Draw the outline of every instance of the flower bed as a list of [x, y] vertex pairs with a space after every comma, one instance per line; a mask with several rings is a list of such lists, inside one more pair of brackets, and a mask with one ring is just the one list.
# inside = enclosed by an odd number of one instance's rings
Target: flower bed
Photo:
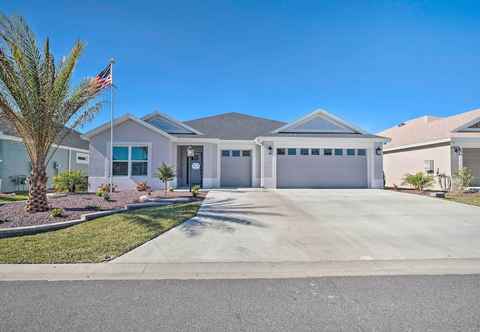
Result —
[[[63, 209], [63, 213], [61, 217], [50, 217], [51, 211], [30, 214], [25, 211], [25, 202], [8, 203], [0, 207], [0, 228], [5, 228], [27, 226], [38, 225], [70, 220], [79, 219], [81, 215], [92, 212], [122, 208], [127, 204], [139, 202], [139, 197], [145, 195], [145, 193], [132, 190], [112, 193], [110, 201], [105, 200], [92, 193], [83, 193], [69, 194], [63, 197], [49, 198], [49, 204], [51, 208], [59, 208]], [[191, 197], [191, 193], [182, 191], [176, 192], [169, 192], [167, 196], [164, 196], [164, 192], [152, 192], [152, 197], [166, 198]], [[204, 197], [206, 193], [200, 193], [199, 200]]]

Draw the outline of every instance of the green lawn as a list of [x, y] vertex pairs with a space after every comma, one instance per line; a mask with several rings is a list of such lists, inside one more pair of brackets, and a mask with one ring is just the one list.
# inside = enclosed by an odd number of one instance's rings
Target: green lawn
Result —
[[461, 203], [478, 206], [480, 206], [480, 196], [479, 192], [474, 194], [447, 194], [446, 199]]
[[0, 239], [0, 263], [69, 263], [102, 262], [121, 255], [125, 253], [196, 215], [200, 205], [196, 203], [184, 204], [142, 209], [120, 214], [113, 215], [97, 219], [65, 229], [41, 234], [11, 238]]
[[24, 201], [28, 199], [28, 193], [22, 192], [21, 193], [17, 193], [13, 196], [8, 195], [0, 195], [0, 203], [4, 203], [20, 201]]

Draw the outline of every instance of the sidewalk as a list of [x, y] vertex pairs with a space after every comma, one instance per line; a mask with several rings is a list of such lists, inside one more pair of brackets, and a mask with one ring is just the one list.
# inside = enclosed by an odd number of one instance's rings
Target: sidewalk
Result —
[[435, 260], [349, 261], [345, 261], [258, 263], [245, 262], [231, 263], [194, 263], [132, 264], [111, 263], [91, 264], [43, 264], [8, 264], [0, 265], [0, 281], [11, 280], [125, 280], [148, 279], [152, 280], [161, 279], [249, 279], [262, 278], [266, 279], [279, 278], [300, 278], [334, 276], [371, 276], [394, 275], [439, 275], [480, 274], [480, 259], [433, 259]]

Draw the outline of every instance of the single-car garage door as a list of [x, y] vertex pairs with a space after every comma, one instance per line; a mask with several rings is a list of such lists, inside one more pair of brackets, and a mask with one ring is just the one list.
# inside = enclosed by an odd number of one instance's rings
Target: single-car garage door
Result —
[[324, 149], [310, 148], [277, 148], [277, 188], [364, 188], [368, 186], [367, 173], [367, 161], [365, 149], [350, 149], [328, 148]]
[[221, 159], [221, 187], [251, 187], [252, 169], [251, 150], [222, 150]]

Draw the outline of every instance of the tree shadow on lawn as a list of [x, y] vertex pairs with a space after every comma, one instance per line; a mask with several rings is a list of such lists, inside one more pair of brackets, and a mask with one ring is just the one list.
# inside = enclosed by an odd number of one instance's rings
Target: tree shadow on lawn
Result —
[[128, 222], [140, 225], [146, 228], [150, 232], [157, 234], [169, 229], [191, 218], [192, 218], [192, 209], [194, 209], [194, 203], [190, 205], [178, 207], [174, 205], [163, 206], [130, 211], [122, 215]]

